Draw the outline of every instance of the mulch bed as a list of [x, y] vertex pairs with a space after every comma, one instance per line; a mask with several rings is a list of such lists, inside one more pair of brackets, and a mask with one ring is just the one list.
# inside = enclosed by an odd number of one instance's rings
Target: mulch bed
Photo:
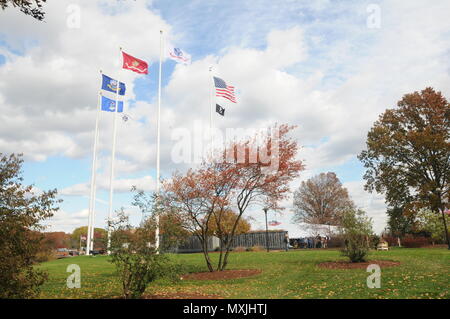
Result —
[[262, 271], [258, 269], [248, 269], [244, 270], [229, 270], [209, 272], [192, 273], [186, 274], [182, 276], [182, 280], [221, 280], [232, 279], [243, 278], [252, 276], [260, 274]]
[[217, 295], [212, 295], [193, 293], [178, 292], [176, 293], [167, 293], [151, 295], [145, 295], [141, 298], [144, 299], [221, 299], [223, 298]]
[[369, 265], [373, 264], [377, 264], [378, 265], [382, 268], [399, 266], [400, 262], [391, 261], [385, 260], [372, 260], [372, 261], [357, 263], [351, 263], [346, 261], [330, 262], [324, 262], [317, 265], [322, 268], [333, 269], [366, 269]]

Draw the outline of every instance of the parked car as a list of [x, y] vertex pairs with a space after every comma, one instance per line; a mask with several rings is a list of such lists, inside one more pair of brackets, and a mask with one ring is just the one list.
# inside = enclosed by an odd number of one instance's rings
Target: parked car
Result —
[[71, 250], [70, 252], [69, 250], [69, 255], [72, 256], [78, 256], [81, 254], [79, 252], [75, 250]]
[[96, 255], [105, 255], [107, 253], [106, 250], [102, 249], [93, 249], [95, 250], [91, 250], [90, 253], [90, 254], [95, 256]]
[[56, 250], [56, 258], [61, 259], [59, 258], [64, 258], [69, 256], [69, 252], [67, 248], [59, 248], [57, 249]]

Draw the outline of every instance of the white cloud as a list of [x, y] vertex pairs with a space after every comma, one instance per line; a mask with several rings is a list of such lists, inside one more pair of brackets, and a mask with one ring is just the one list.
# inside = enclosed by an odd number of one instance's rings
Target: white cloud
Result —
[[[44, 161], [48, 156], [60, 155], [75, 158], [91, 156], [97, 91], [99, 87], [99, 70], [117, 77], [119, 45], [154, 64], [159, 55], [159, 29], [164, 28], [169, 43], [202, 44], [198, 51], [216, 49], [211, 55], [195, 57], [191, 66], [177, 65], [163, 90], [161, 133], [161, 166], [164, 176], [190, 165], [175, 165], [169, 156], [176, 142], [170, 139], [174, 128], [184, 127], [192, 131], [197, 120], [207, 126], [209, 122], [209, 89], [211, 85], [208, 68], [214, 65], [214, 73], [237, 87], [239, 103], [235, 105], [225, 104], [226, 114], [224, 118], [214, 115], [214, 124], [222, 130], [228, 127], [259, 128], [276, 121], [299, 125], [293, 133], [303, 147], [298, 157], [305, 160], [308, 170], [303, 173], [302, 180], [323, 170], [346, 163], [363, 149], [367, 132], [380, 113], [396, 104], [403, 94], [431, 86], [450, 96], [450, 45], [447, 39], [450, 34], [450, 20], [446, 17], [449, 7], [448, 1], [381, 1], [381, 29], [367, 29], [366, 24], [366, 4], [344, 4], [324, 0], [310, 4], [294, 1], [280, 3], [245, 1], [238, 4], [248, 9], [238, 11], [235, 4], [228, 4], [217, 16], [210, 13], [223, 2], [211, 1], [204, 5], [193, 1], [180, 10], [175, 4], [166, 4], [172, 25], [147, 7], [148, 2], [121, 2], [120, 9], [104, 1], [91, 1], [82, 5], [81, 29], [70, 29], [66, 27], [68, 1], [49, 2], [46, 6], [47, 23], [37, 23], [10, 10], [4, 12], [0, 21], [0, 30], [11, 30], [1, 36], [7, 45], [0, 52], [8, 58], [0, 68], [0, 148], [3, 152], [24, 152], [28, 159]], [[156, 155], [156, 100], [144, 101], [133, 81], [139, 76], [125, 71], [121, 79], [128, 84], [129, 99], [138, 98], [127, 111], [132, 119], [125, 123], [119, 120], [116, 171], [118, 191], [124, 191], [135, 182], [150, 190], [154, 182], [148, 175], [154, 170]], [[109, 183], [109, 159], [111, 147], [112, 117], [109, 113], [101, 116], [99, 150], [99, 187], [107, 190]], [[377, 195], [367, 209], [381, 228], [385, 208]], [[356, 202], [366, 203], [368, 198], [362, 189], [361, 180], [347, 184]], [[89, 193], [88, 182], [66, 188], [63, 193], [85, 195]], [[139, 173], [147, 177], [129, 179]], [[224, 24], [216, 28], [218, 19]]]
[[[150, 191], [154, 191], [156, 186], [155, 180], [150, 176], [144, 176], [144, 177], [124, 179], [115, 179], [113, 184], [113, 188], [115, 193], [129, 193], [132, 187], [135, 186], [139, 190]], [[72, 196], [90, 196], [90, 183], [86, 182], [87, 183], [82, 183], [73, 185], [65, 188], [59, 191], [59, 195]], [[109, 176], [101, 175], [97, 177], [97, 189], [109, 191], [110, 187], [110, 183]]]

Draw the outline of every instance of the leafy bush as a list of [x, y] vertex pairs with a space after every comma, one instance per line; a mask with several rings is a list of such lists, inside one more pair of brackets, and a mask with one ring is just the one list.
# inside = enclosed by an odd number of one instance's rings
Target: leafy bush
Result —
[[153, 217], [148, 217], [138, 228], [133, 228], [129, 223], [128, 217], [123, 211], [119, 211], [117, 220], [109, 223], [113, 230], [111, 238], [111, 261], [116, 267], [117, 272], [122, 283], [123, 295], [125, 299], [133, 299], [140, 298], [145, 291], [148, 284], [159, 278], [168, 278], [174, 280], [179, 279], [180, 270], [179, 266], [173, 264], [167, 256], [163, 254], [159, 254], [155, 246], [155, 232], [156, 224]]
[[42, 250], [38, 252], [37, 252], [34, 258], [34, 260], [36, 263], [40, 263], [48, 261], [55, 260], [56, 258], [56, 256], [53, 250]]
[[55, 199], [56, 195], [56, 190], [35, 194], [32, 186], [26, 186], [22, 184], [21, 168], [23, 161], [20, 155], [3, 156], [0, 152], [0, 298], [32, 298], [38, 295], [40, 287], [48, 277], [46, 273], [33, 267], [44, 236], [39, 231], [43, 229], [42, 222], [51, 217], [57, 209], [56, 205], [59, 201]]
[[267, 250], [265, 248], [261, 246], [255, 245], [256, 246], [248, 247], [246, 250], [250, 252], [258, 252]]
[[238, 246], [240, 247], [236, 247], [232, 250], [235, 252], [244, 252], [247, 250], [245, 249], [247, 248], [243, 247]]
[[327, 248], [341, 248], [345, 246], [344, 239], [341, 235], [333, 235], [327, 243]]
[[370, 248], [375, 249], [377, 249], [378, 244], [381, 242], [381, 238], [380, 237], [376, 235], [372, 235], [369, 239], [369, 242]]
[[402, 244], [403, 246], [407, 248], [417, 248], [424, 247], [430, 245], [430, 239], [425, 237], [419, 237], [407, 236], [403, 239]]
[[351, 262], [364, 262], [366, 259], [369, 252], [370, 244], [370, 238], [373, 234], [372, 227], [372, 223], [371, 219], [367, 217], [364, 211], [360, 210], [348, 210], [343, 214], [341, 224], [341, 234], [344, 240], [344, 247], [341, 251], [343, 255], [348, 257]]

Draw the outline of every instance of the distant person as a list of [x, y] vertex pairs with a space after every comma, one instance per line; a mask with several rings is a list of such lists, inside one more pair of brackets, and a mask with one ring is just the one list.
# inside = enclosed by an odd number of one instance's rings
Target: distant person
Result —
[[307, 240], [308, 248], [313, 248], [313, 239], [310, 237], [308, 237]]
[[319, 234], [316, 238], [316, 241], [315, 248], [321, 248], [321, 237]]
[[289, 237], [287, 233], [286, 232], [284, 239], [285, 247], [285, 248], [286, 253], [289, 249]]

